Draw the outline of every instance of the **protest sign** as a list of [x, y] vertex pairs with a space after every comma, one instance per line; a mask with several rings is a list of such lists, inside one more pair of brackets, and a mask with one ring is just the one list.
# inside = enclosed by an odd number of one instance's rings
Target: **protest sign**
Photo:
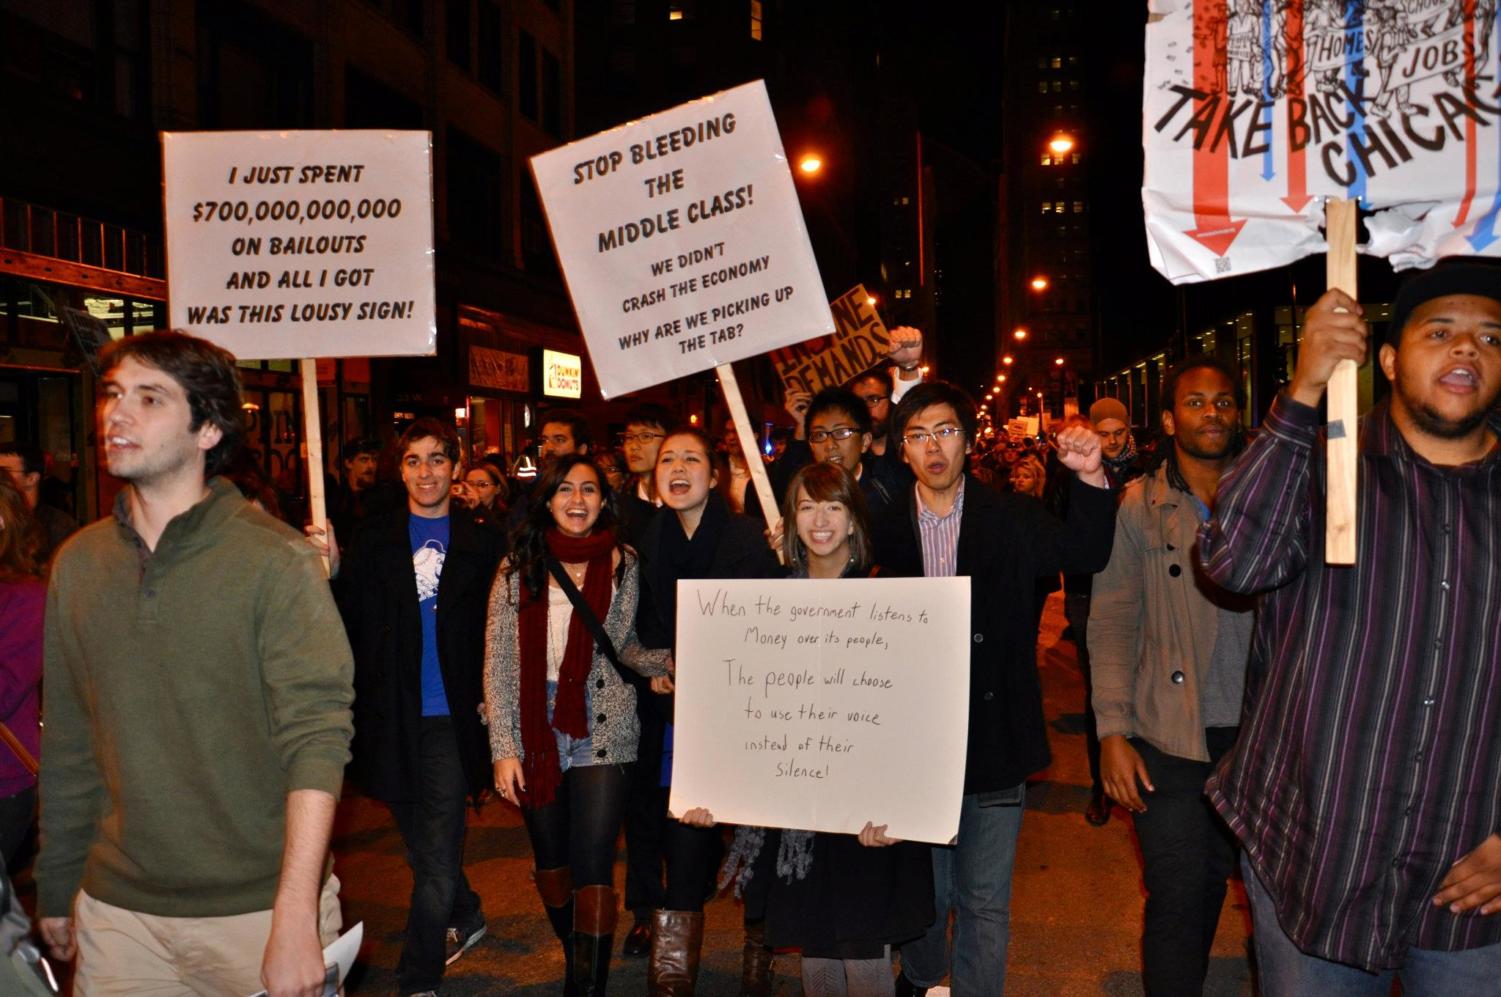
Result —
[[825, 387], [843, 385], [865, 370], [887, 360], [890, 344], [886, 328], [874, 306], [873, 300], [862, 284], [857, 286], [829, 304], [836, 328], [835, 334], [776, 350], [771, 357], [784, 392], [803, 391], [813, 394]]
[[1146, 167], [1143, 194], [1151, 261], [1173, 283], [1192, 282], [1278, 266], [1325, 249], [1318, 232], [1323, 198], [1351, 199], [1378, 213], [1369, 220], [1373, 241], [1364, 251], [1388, 257], [1395, 266], [1427, 265], [1445, 253], [1501, 255], [1496, 223], [1501, 207], [1501, 103], [1495, 98], [1499, 51], [1495, 43], [1496, 2], [1451, 0], [1151, 0], [1147, 38], [1144, 137]]
[[170, 323], [220, 344], [241, 359], [365, 356], [432, 355], [436, 348], [429, 132], [329, 131], [162, 133]]
[[967, 578], [679, 581], [674, 746], [669, 810], [676, 815], [703, 806], [722, 822], [857, 834], [866, 821], [888, 825], [889, 836], [945, 844], [957, 833], [968, 735], [970, 592]]
[[833, 324], [764, 84], [756, 82], [706, 97], [535, 156], [531, 164], [567, 285], [604, 397], [610, 397], [730, 363], [833, 331]]

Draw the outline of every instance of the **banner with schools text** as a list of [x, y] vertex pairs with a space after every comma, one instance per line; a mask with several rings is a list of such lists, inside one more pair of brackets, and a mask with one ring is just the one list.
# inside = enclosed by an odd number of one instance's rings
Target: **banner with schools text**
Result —
[[1501, 255], [1496, 223], [1501, 206], [1501, 54], [1495, 38], [1496, 0], [1149, 0], [1144, 119], [1145, 175], [1142, 193], [1152, 265], [1174, 283], [1189, 283], [1280, 266], [1326, 248], [1320, 232], [1325, 197], [1357, 200], [1370, 211], [1371, 242], [1360, 251], [1389, 258], [1395, 267], [1427, 266], [1443, 255]]
[[272, 132], [163, 132], [162, 139], [170, 324], [209, 339], [243, 359], [432, 355], [436, 350], [430, 133], [423, 131], [317, 130]]
[[679, 815], [695, 807], [707, 808], [718, 822], [857, 834], [866, 822], [887, 826], [890, 837], [945, 844], [957, 834], [968, 736], [970, 591], [968, 578], [679, 581], [672, 777], [669, 810]]
[[531, 165], [572, 302], [604, 397], [612, 397], [826, 334], [834, 328], [764, 83], [760, 81], [718, 93], [532, 157]]

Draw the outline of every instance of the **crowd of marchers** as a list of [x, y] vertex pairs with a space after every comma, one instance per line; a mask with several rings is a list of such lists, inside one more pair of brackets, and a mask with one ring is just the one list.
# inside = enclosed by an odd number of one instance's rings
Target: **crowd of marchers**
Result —
[[[597, 441], [581, 413], [560, 408], [539, 416], [536, 466], [465, 454], [453, 425], [418, 418], [390, 444], [353, 440], [342, 448], [327, 521], [299, 532], [276, 517], [276, 498], [245, 459], [235, 359], [211, 343], [175, 332], [126, 337], [103, 351], [98, 435], [110, 473], [125, 483], [110, 515], [81, 529], [46, 500], [43, 456], [22, 445], [0, 447], [0, 850], [14, 862], [40, 810], [37, 933], [56, 960], [73, 960], [76, 994], [323, 994], [325, 946], [343, 925], [329, 831], [346, 776], [387, 807], [405, 845], [413, 882], [396, 976], [401, 994], [439, 994], [445, 970], [487, 934], [484, 901], [464, 874], [465, 825], [473, 805], [518, 807], [530, 842], [539, 904], [564, 951], [564, 994], [605, 994], [613, 953], [646, 958], [650, 995], [694, 992], [708, 900], [729, 892], [744, 909], [743, 995], [771, 993], [776, 952], [797, 950], [807, 995], [1002, 994], [1006, 973], [1012, 871], [1030, 778], [1051, 763], [1035, 649], [1043, 601], [1059, 588], [1087, 690], [1091, 825], [1130, 814], [1146, 893], [1140, 973], [1152, 997], [1201, 994], [1228, 881], [1239, 876], [1250, 900], [1259, 988], [1269, 995], [1489, 993], [1501, 977], [1501, 346], [1501, 270], [1461, 259], [1407, 280], [1378, 339], [1356, 300], [1332, 290], [1306, 311], [1293, 376], [1249, 436], [1240, 373], [1213, 356], [1187, 357], [1164, 378], [1154, 441], [1136, 441], [1127, 407], [1106, 397], [1032, 441], [986, 433], [961, 388], [922, 375], [920, 332], [894, 329], [890, 364], [787, 404], [793, 422], [766, 463], [776, 507], [768, 517], [734, 428], [712, 436], [652, 404], [632, 409], [619, 440]], [[720, 824], [703, 808], [671, 814], [679, 580], [860, 577], [967, 577], [970, 589], [968, 734], [958, 835], [945, 846], [898, 840], [886, 832], [903, 787], [874, 800], [858, 835]], [[1357, 436], [1356, 564], [1326, 564], [1327, 440]], [[1371, 358], [1391, 389], [1355, 426], [1324, 425], [1318, 408], [1337, 364]], [[38, 960], [8, 917], [0, 985]], [[626, 866], [624, 897], [612, 885], [621, 832]]]

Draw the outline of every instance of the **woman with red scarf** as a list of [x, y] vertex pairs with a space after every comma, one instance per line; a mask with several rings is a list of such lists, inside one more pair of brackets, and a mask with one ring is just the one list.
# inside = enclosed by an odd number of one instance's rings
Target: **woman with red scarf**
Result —
[[668, 653], [642, 649], [633, 630], [639, 589], [636, 556], [615, 538], [610, 486], [587, 456], [569, 455], [559, 458], [540, 476], [528, 511], [491, 594], [485, 666], [485, 692], [496, 789], [502, 798], [521, 807], [535, 859], [535, 881], [553, 927], [564, 946], [567, 979], [565, 994], [604, 994], [617, 911], [612, 875], [616, 841], [639, 734], [634, 691], [616, 670], [622, 663], [649, 675], [665, 674]]

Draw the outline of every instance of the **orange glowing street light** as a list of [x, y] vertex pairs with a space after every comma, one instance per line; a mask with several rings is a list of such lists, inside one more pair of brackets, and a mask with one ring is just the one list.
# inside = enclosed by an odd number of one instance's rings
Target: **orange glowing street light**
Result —
[[878, 297], [872, 294], [868, 294], [866, 300], [866, 304], [873, 307], [878, 304]]
[[[1014, 363], [1014, 357], [1008, 354], [1003, 356], [1002, 359], [1003, 364], [1010, 366]], [[1023, 330], [1017, 330], [1020, 331], [1025, 331]]]
[[1066, 155], [1074, 149], [1076, 143], [1072, 136], [1065, 132], [1059, 131], [1052, 136], [1048, 142], [1047, 147], [1051, 153], [1057, 156]]
[[1016, 340], [1023, 341], [1027, 339], [1028, 335], [1028, 330], [1024, 327], [1017, 327], [1014, 331], [1013, 335]]
[[1054, 361], [1055, 365], [1062, 366], [1065, 362], [1065, 358], [1060, 356], [1061, 357], [1056, 357]]
[[823, 168], [823, 162], [820, 156], [815, 153], [806, 153], [799, 159], [798, 166], [799, 171], [806, 175], [811, 176], [816, 174]]
[[998, 381], [1002, 383], [1006, 382], [1007, 378], [1006, 374], [999, 374], [998, 377]]
[[1050, 285], [1048, 278], [1043, 275], [1037, 275], [1032, 278], [1030, 282], [1030, 286], [1034, 291], [1039, 292], [1045, 291]]

